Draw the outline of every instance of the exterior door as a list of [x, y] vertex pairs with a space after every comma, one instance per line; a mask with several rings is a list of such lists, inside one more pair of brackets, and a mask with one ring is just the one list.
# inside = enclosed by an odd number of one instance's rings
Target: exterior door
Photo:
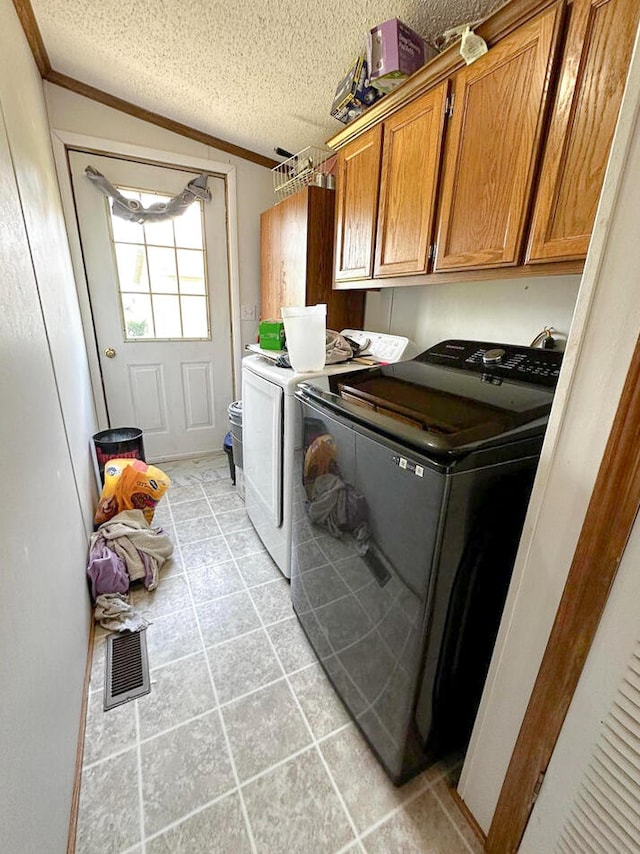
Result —
[[90, 164], [104, 174], [124, 195], [138, 197], [144, 207], [178, 194], [194, 176], [194, 172], [70, 150], [69, 157], [76, 208], [110, 427], [135, 426], [142, 429], [148, 460], [186, 457], [221, 449], [227, 426], [227, 408], [232, 398], [232, 360], [226, 220], [225, 179], [210, 175], [208, 183], [212, 200], [193, 203], [182, 216], [163, 222], [142, 225], [111, 216], [110, 203], [86, 177], [83, 170]]

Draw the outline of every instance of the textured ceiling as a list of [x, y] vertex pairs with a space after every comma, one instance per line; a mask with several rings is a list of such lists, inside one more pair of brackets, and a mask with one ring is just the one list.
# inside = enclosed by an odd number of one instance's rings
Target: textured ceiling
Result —
[[336, 87], [354, 57], [364, 48], [366, 30], [390, 17], [398, 17], [431, 42], [447, 28], [483, 17], [501, 4], [503, 0], [275, 0], [153, 0], [32, 0], [32, 5], [53, 69], [142, 107], [270, 157], [276, 145], [295, 153], [307, 145], [320, 143], [343, 127], [328, 114]]

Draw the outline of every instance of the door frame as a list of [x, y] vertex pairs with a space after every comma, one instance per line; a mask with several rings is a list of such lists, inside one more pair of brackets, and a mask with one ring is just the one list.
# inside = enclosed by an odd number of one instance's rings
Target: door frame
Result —
[[[538, 654], [533, 645], [541, 644], [540, 656], [515, 737], [485, 842], [488, 854], [512, 854], [517, 850], [583, 668], [640, 504], [640, 452], [636, 439], [640, 413], [640, 398], [634, 392], [640, 382], [640, 340], [636, 332], [625, 331], [624, 349], [629, 355], [619, 364], [620, 393], [606, 403], [611, 426], [602, 437], [602, 451], [599, 455], [600, 435], [594, 435], [594, 453], [590, 470], [584, 475], [594, 479], [582, 505], [573, 508], [578, 535], [565, 561], [555, 567], [564, 578], [553, 614], [546, 610], [541, 619], [549, 618], [549, 630], [527, 641], [529, 659]], [[632, 146], [640, 129], [640, 28], [633, 54], [572, 325], [559, 387], [563, 398], [562, 405], [553, 407], [547, 434], [547, 465], [539, 475], [530, 506], [532, 532], [523, 544], [528, 552], [522, 562], [527, 572], [532, 542], [545, 534], [537, 529], [538, 517], [566, 427], [567, 409], [573, 395], [585, 337], [591, 331], [590, 340], [602, 341], [593, 330], [606, 322], [595, 317], [596, 294], [607, 287], [603, 270], [609, 263], [608, 246], [619, 197], [623, 187]], [[484, 690], [494, 687], [488, 684], [504, 664], [494, 661]], [[478, 743], [482, 743], [484, 720], [477, 719]], [[503, 644], [514, 638], [503, 625], [501, 633]], [[514, 609], [502, 618], [514, 620]], [[479, 784], [479, 774], [475, 771], [474, 786]], [[565, 537], [567, 545], [573, 534], [569, 531]], [[629, 303], [635, 293], [629, 288]], [[610, 372], [606, 358], [603, 370]]]
[[202, 171], [222, 178], [225, 183], [229, 301], [231, 324], [231, 344], [232, 386], [235, 399], [240, 395], [242, 349], [241, 337], [236, 166], [224, 162], [145, 147], [118, 141], [55, 129], [50, 133], [67, 229], [81, 315], [98, 426], [101, 431], [109, 427], [106, 401], [93, 322], [93, 318], [77, 220], [67, 151], [71, 149], [99, 155], [119, 157], [155, 166]]

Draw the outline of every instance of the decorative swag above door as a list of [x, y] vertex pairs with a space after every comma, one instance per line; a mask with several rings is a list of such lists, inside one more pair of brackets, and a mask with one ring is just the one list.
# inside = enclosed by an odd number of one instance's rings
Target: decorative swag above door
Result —
[[141, 224], [145, 223], [158, 222], [177, 217], [184, 213], [187, 208], [197, 200], [211, 201], [211, 193], [207, 186], [208, 176], [202, 173], [187, 183], [183, 191], [168, 201], [157, 202], [145, 208], [139, 200], [125, 197], [105, 176], [92, 166], [88, 165], [85, 170], [85, 174], [101, 193], [112, 199], [112, 214], [126, 220]]

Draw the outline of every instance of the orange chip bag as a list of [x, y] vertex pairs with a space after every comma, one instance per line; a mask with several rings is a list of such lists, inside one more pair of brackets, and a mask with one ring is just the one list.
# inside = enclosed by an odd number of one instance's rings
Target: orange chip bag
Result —
[[168, 476], [158, 468], [136, 459], [112, 459], [107, 462], [104, 472], [105, 481], [93, 522], [99, 525], [107, 521], [122, 510], [141, 509], [148, 524], [151, 524], [156, 505], [169, 487], [171, 482]]

